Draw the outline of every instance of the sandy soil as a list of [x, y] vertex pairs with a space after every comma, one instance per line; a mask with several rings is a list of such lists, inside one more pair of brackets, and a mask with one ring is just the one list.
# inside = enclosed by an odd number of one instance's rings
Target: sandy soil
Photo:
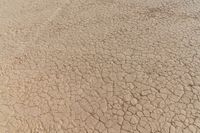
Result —
[[0, 133], [200, 133], [200, 0], [0, 0]]

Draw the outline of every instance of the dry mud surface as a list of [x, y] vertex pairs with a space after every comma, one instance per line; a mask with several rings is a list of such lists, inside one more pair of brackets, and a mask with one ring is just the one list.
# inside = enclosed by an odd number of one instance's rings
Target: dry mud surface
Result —
[[70, 0], [0, 0], [0, 133], [200, 133], [200, 0]]

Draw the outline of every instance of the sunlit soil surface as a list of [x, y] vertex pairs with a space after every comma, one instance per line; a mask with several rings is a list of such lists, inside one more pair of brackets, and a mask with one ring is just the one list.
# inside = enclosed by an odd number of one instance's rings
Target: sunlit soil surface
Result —
[[74, 0], [0, 0], [0, 133], [200, 133], [200, 1], [194, 0]]

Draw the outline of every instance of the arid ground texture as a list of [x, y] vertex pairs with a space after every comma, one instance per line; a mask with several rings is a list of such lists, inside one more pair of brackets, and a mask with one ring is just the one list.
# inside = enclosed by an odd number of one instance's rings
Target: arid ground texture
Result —
[[0, 0], [0, 133], [200, 133], [200, 0]]

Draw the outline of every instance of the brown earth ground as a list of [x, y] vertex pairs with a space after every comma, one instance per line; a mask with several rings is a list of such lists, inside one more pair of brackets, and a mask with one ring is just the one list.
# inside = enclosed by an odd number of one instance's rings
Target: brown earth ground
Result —
[[0, 133], [200, 133], [200, 0], [0, 0]]

